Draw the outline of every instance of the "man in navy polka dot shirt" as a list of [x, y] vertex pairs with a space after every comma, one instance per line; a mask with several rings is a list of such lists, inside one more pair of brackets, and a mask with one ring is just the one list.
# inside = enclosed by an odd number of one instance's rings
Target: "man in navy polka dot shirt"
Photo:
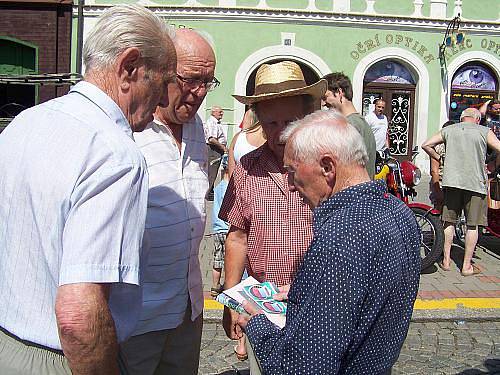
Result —
[[246, 329], [264, 374], [387, 374], [397, 359], [408, 330], [413, 306], [418, 290], [420, 264], [419, 245], [420, 233], [414, 215], [403, 203], [387, 193], [384, 181], [371, 181], [365, 167], [368, 159], [361, 135], [341, 115], [330, 111], [318, 111], [298, 121], [284, 131], [283, 136], [286, 142], [284, 161], [289, 174], [290, 191], [298, 191], [303, 200], [314, 210], [314, 238], [288, 294], [287, 324], [282, 330], [274, 325], [258, 310], [249, 305], [244, 305], [250, 316], [240, 315], [239, 324]]

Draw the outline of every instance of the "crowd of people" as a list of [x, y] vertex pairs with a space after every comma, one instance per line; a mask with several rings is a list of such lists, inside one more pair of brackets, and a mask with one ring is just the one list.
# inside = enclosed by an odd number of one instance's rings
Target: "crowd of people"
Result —
[[[233, 96], [248, 107], [240, 130], [229, 146], [222, 127], [223, 109], [215, 105], [204, 125], [197, 112], [207, 94], [221, 83], [215, 78], [216, 58], [212, 41], [201, 32], [188, 29], [173, 30], [150, 11], [135, 4], [107, 8], [87, 37], [82, 55], [86, 69], [83, 81], [75, 85], [68, 94], [20, 113], [0, 136], [0, 253], [0, 374], [197, 374], [203, 322], [203, 299], [199, 249], [206, 228], [206, 200], [214, 200], [214, 254], [212, 296], [237, 284], [247, 275], [277, 284], [288, 304], [285, 328], [280, 329], [252, 305], [245, 305], [246, 315], [224, 308], [223, 326], [229, 338], [240, 341], [234, 350], [240, 359], [248, 357], [252, 374], [387, 374], [396, 360], [407, 333], [418, 288], [420, 267], [419, 228], [413, 215], [405, 204], [387, 193], [384, 181], [374, 181], [376, 151], [388, 146], [384, 100], [376, 101], [374, 112], [365, 119], [353, 105], [351, 79], [339, 71], [308, 85], [298, 64], [287, 60], [258, 67], [253, 95]], [[457, 146], [447, 147], [443, 176], [445, 222], [453, 221], [463, 201], [463, 178], [454, 173], [464, 141], [459, 141], [459, 129], [477, 137], [476, 157], [469, 164], [481, 179], [472, 188], [484, 195], [484, 173], [476, 166], [487, 144], [500, 152], [500, 143], [488, 129], [471, 129], [478, 121], [477, 112], [463, 113], [464, 122], [447, 128], [426, 143], [425, 150], [438, 161], [435, 145], [457, 141]], [[471, 225], [482, 225], [479, 206], [466, 212]], [[464, 263], [463, 275], [476, 273], [474, 267]], [[442, 269], [449, 267], [449, 249], [445, 251]], [[472, 227], [467, 233], [469, 243], [475, 238]], [[221, 182], [214, 186], [221, 165]]]

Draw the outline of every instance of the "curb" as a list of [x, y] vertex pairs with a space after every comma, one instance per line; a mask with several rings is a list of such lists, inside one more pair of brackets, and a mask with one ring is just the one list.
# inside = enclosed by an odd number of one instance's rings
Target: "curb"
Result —
[[[466, 322], [500, 321], [500, 298], [458, 298], [454, 299], [430, 300], [417, 299], [410, 322], [437, 322], [456, 321], [457, 323]], [[203, 312], [203, 318], [206, 323], [222, 323], [223, 310], [222, 305], [215, 301], [205, 299], [205, 308]]]

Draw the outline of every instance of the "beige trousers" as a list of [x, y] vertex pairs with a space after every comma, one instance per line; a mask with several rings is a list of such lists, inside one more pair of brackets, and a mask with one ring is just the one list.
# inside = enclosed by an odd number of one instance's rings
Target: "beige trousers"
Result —
[[31, 346], [19, 341], [0, 330], [0, 374], [5, 375], [70, 375], [71, 371], [65, 357], [61, 354], [40, 348], [41, 347]]

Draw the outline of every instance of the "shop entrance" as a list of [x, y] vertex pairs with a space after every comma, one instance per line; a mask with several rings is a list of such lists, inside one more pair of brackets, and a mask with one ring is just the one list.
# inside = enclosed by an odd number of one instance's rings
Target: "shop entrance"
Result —
[[362, 112], [363, 116], [374, 110], [374, 104], [377, 99], [382, 98], [386, 104], [385, 114], [388, 120], [388, 125], [389, 147], [391, 155], [400, 160], [410, 160], [412, 156], [414, 124], [415, 90], [416, 86], [414, 78], [408, 70], [400, 63], [390, 60], [383, 60], [371, 66], [368, 70], [364, 77], [363, 100], [363, 105]]

